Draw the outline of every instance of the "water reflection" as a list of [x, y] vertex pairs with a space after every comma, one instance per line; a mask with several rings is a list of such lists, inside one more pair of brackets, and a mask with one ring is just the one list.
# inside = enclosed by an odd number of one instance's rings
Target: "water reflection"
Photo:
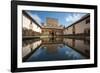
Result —
[[64, 38], [64, 43], [68, 46], [81, 53], [87, 56], [88, 57], [90, 57], [90, 44], [89, 40], [85, 40], [84, 38], [84, 40], [74, 39], [70, 39]]
[[70, 39], [72, 38], [68, 39], [70, 38], [57, 37], [55, 38], [54, 37], [50, 38], [38, 39], [33, 40], [35, 39], [31, 40], [33, 39], [29, 40], [25, 40], [23, 41], [23, 45], [22, 52], [23, 62], [27, 62], [42, 61], [48, 61], [63, 60], [70, 60], [89, 59], [90, 57], [90, 42], [89, 40], [81, 39]]
[[24, 40], [23, 43], [22, 51], [22, 55], [23, 61], [27, 59], [31, 54], [32, 53], [37, 49], [35, 48], [37, 48], [41, 45], [42, 41], [40, 40]]

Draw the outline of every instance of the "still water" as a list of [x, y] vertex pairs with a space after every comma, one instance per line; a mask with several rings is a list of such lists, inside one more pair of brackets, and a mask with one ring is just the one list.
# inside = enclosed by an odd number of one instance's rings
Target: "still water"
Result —
[[49, 61], [64, 60], [76, 60], [85, 59], [89, 59], [90, 57], [90, 41], [88, 40], [83, 39], [83, 40], [78, 39], [64, 38], [59, 37], [61, 38], [59, 38], [55, 37], [57, 38], [52, 38], [36, 39], [25, 40], [23, 41], [22, 52], [22, 58], [23, 62], [29, 62], [44, 61]]

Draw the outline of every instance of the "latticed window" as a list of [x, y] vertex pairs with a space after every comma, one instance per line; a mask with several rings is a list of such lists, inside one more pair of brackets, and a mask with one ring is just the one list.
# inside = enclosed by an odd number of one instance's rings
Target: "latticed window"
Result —
[[90, 18], [89, 18], [87, 19], [86, 20], [86, 24], [90, 23]]
[[85, 35], [86, 34], [90, 34], [90, 29], [88, 28], [84, 30]]
[[32, 29], [33, 28], [32, 23], [32, 21], [30, 21], [30, 23], [29, 28]]

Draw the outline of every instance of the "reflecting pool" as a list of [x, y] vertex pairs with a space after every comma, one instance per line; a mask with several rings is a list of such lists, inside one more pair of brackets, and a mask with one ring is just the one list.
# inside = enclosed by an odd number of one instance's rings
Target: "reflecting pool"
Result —
[[29, 62], [44, 61], [51, 61], [66, 60], [76, 60], [85, 59], [89, 59], [90, 57], [90, 40], [82, 39], [77, 39], [73, 38], [75, 39], [70, 38], [56, 37], [52, 37], [50, 38], [34, 39], [23, 40], [22, 51], [22, 58], [23, 62]]

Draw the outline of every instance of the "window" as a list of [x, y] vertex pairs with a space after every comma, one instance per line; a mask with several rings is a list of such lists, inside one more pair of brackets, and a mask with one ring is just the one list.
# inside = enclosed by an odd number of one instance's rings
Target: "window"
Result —
[[90, 23], [90, 18], [89, 18], [87, 19], [86, 20], [86, 24]]
[[31, 19], [30, 24], [32, 24], [32, 20]]
[[84, 34], [90, 35], [88, 34], [90, 34], [90, 30], [91, 29], [87, 28], [84, 30]]

